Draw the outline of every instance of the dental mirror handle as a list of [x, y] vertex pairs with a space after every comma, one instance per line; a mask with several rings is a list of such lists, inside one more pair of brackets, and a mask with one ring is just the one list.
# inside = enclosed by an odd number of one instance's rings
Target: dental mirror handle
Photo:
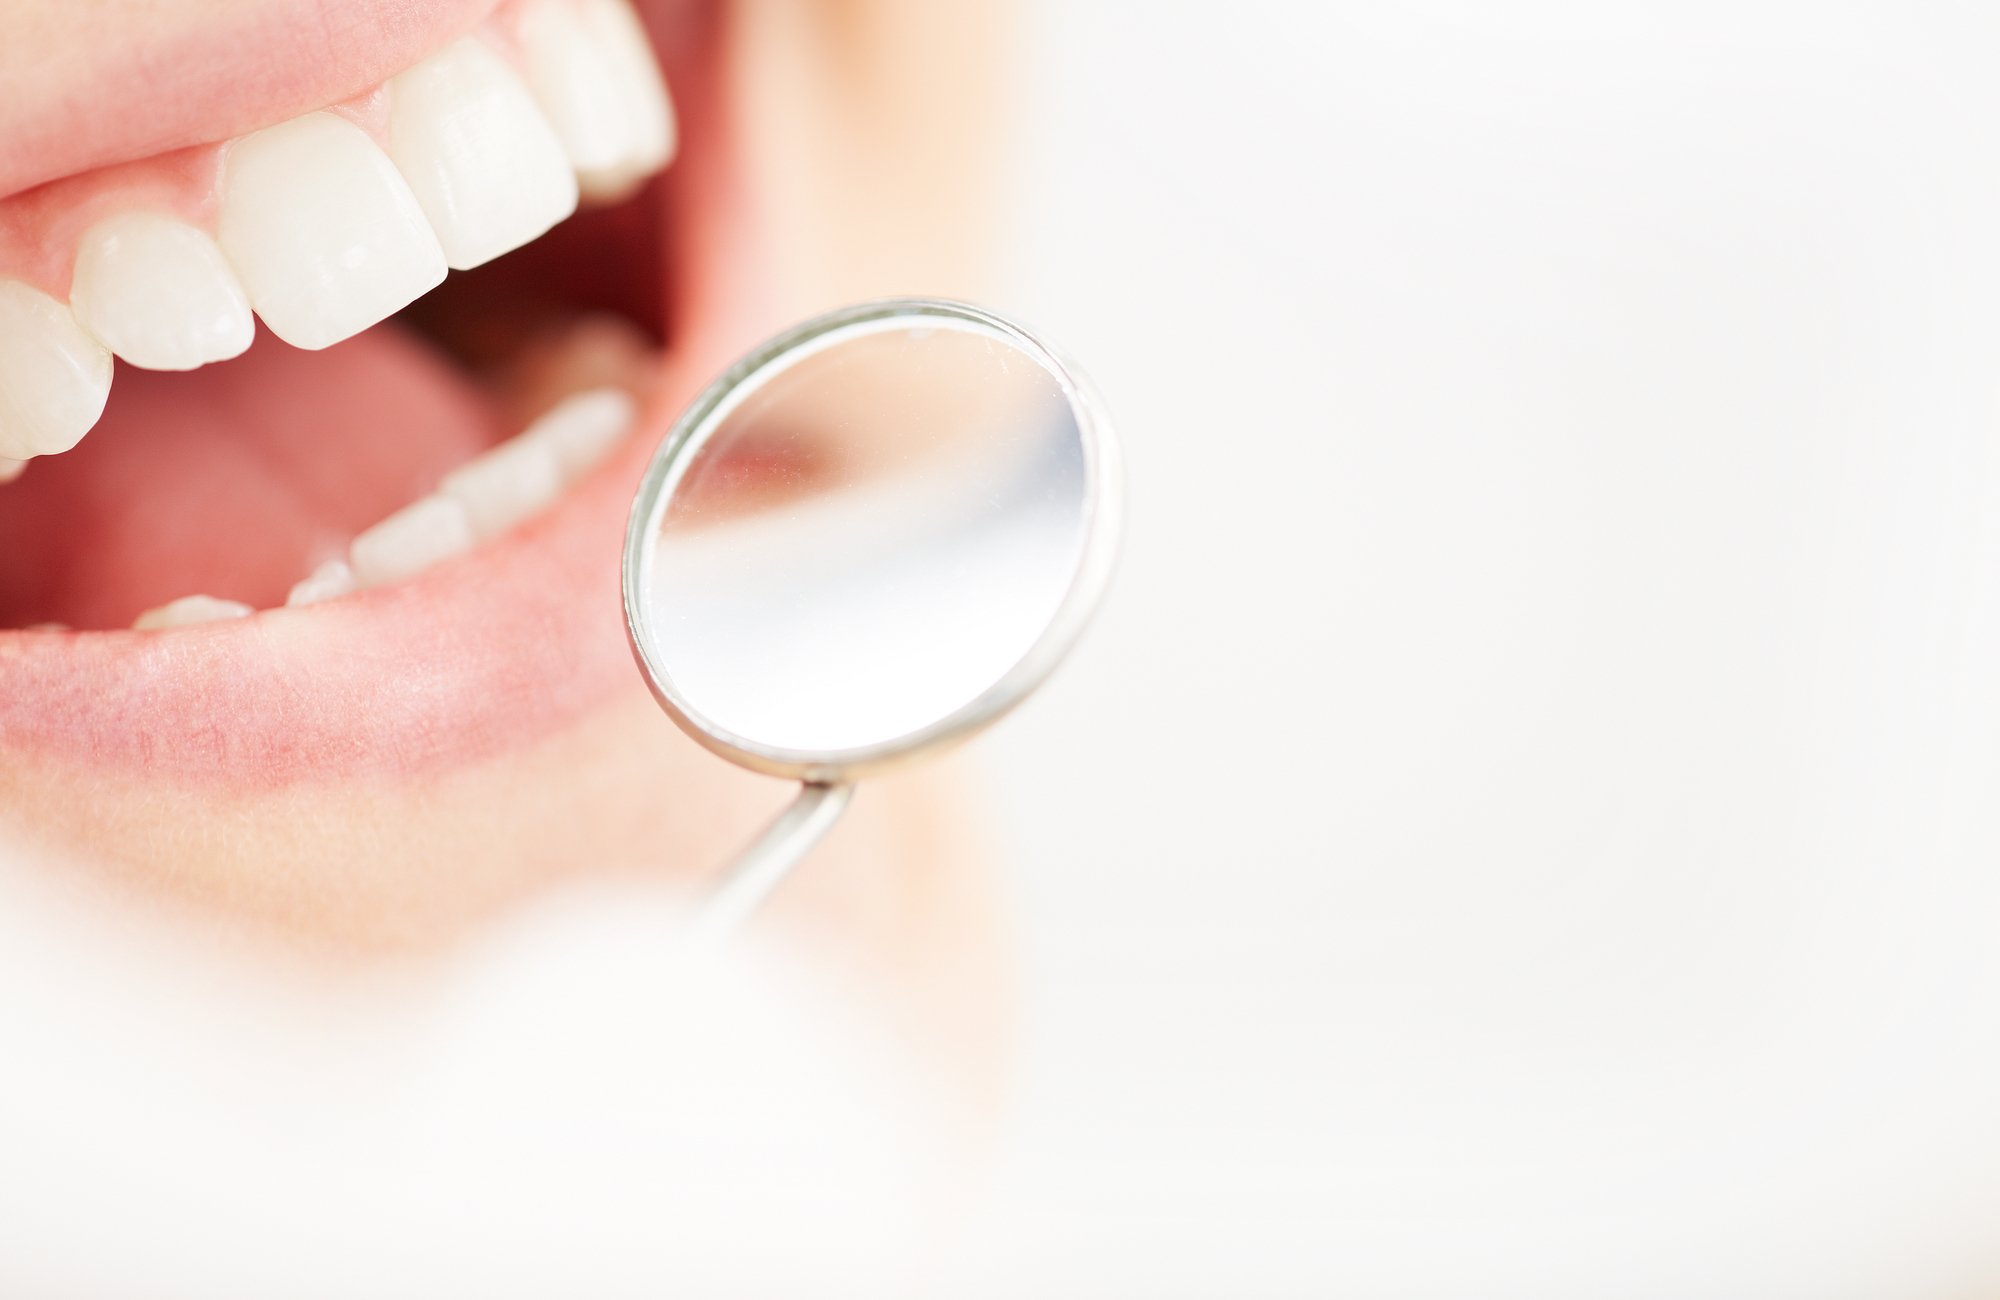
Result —
[[725, 945], [764, 901], [832, 827], [850, 802], [854, 788], [851, 783], [803, 783], [797, 796], [724, 871], [704, 902], [698, 906], [689, 937], [694, 947], [712, 949]]

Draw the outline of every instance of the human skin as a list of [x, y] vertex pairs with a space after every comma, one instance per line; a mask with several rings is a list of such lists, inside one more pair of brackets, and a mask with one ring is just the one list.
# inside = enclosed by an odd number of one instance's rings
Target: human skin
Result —
[[[789, 797], [782, 784], [734, 770], [678, 733], [654, 706], [629, 658], [615, 596], [620, 535], [637, 470], [676, 411], [727, 357], [796, 317], [860, 297], [907, 292], [977, 296], [989, 229], [1007, 17], [1000, 6], [892, 0], [804, 5], [751, 1], [719, 7], [664, 3], [644, 7], [683, 120], [680, 157], [642, 199], [673, 214], [653, 279], [632, 291], [666, 299], [668, 349], [635, 384], [646, 394], [639, 426], [606, 466], [540, 519], [475, 558], [329, 607], [262, 615], [243, 626], [164, 633], [0, 631], [0, 881], [63, 879], [266, 950], [301, 950], [349, 966], [445, 950], [567, 885], [596, 876], [693, 886]], [[492, 0], [248, 0], [167, 6], [115, 0], [16, 0], [0, 51], [0, 210], [29, 225], [103, 171], [213, 141], [359, 94], [487, 16]], [[949, 1089], [970, 1097], [990, 1088], [997, 1013], [993, 888], [977, 816], [955, 761], [879, 778], [762, 922], [865, 988]], [[480, 376], [503, 407], [519, 374]], [[106, 420], [104, 459], [125, 450], [113, 443], [122, 387]], [[130, 385], [207, 382], [203, 371]], [[22, 253], [19, 275], [56, 274]]]

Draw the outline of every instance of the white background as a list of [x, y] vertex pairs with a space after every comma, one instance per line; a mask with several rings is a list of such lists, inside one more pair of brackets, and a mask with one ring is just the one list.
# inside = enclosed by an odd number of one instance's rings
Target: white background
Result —
[[1016, 831], [1028, 1035], [1020, 1111], [983, 1274], [997, 1295], [1957, 1296], [2000, 1285], [2000, 384], [2000, 110], [1991, 9], [1950, 4], [1160, 3], [1063, 0], [1038, 10], [1017, 308], [1084, 359], [1120, 416], [1130, 461], [1130, 546], [1113, 602], [1072, 666], [990, 741]]
[[[1157, 2], [1048, 0], [1036, 13], [1013, 308], [1083, 357], [1123, 419], [1132, 485], [1128, 559], [1102, 621], [1049, 691], [981, 743], [1014, 830], [1025, 1030], [1019, 1104], [982, 1236], [937, 1295], [991, 1297], [1916, 1300], [2000, 1292], [2000, 314], [2000, 32], [1976, 5]], [[319, 984], [207, 963], [102, 905], [8, 877], [0, 941], [0, 1291], [27, 1296], [768, 1296], [843, 1285], [882, 1227], [868, 1210], [911, 1184], [905, 1155], [873, 1141], [918, 1109], [850, 1045], [836, 1011], [752, 994], [679, 1005], [662, 901], [598, 894], [531, 910], [446, 969]]]

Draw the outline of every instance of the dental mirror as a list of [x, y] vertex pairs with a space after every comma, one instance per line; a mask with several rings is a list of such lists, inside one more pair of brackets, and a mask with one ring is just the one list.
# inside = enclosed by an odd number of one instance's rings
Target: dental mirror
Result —
[[1020, 325], [979, 307], [938, 299], [869, 302], [812, 319], [764, 343], [724, 373], [677, 420], [646, 470], [628, 525], [623, 566], [624, 613], [636, 657], [660, 705], [684, 731], [715, 753], [756, 771], [802, 782], [801, 794], [723, 874], [697, 922], [714, 937], [737, 927], [840, 816], [858, 778], [968, 738], [1016, 705], [1045, 679], [1073, 644], [1104, 590], [1117, 543], [1120, 486], [1114, 436], [1077, 372]]

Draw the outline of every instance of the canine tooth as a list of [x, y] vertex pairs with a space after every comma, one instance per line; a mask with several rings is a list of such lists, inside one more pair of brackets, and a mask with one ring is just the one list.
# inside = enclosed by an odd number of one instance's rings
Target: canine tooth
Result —
[[243, 618], [254, 612], [251, 606], [238, 601], [216, 598], [202, 593], [183, 597], [142, 613], [133, 623], [133, 629], [144, 630], [178, 627]]
[[0, 485], [19, 478], [25, 471], [28, 463], [24, 460], [18, 460], [10, 458], [0, 458]]
[[636, 410], [634, 400], [622, 389], [608, 388], [585, 391], [569, 396], [536, 419], [516, 441], [536, 441], [548, 444], [562, 470], [565, 484], [575, 482], [602, 461], [631, 426]]
[[245, 295], [216, 244], [205, 232], [162, 213], [128, 212], [97, 223], [81, 239], [71, 291], [71, 309], [80, 324], [119, 357], [136, 366], [157, 370], [186, 370], [241, 354], [251, 343], [255, 327]]
[[444, 255], [419, 203], [391, 161], [359, 127], [329, 112], [314, 112], [250, 135], [232, 144], [227, 158], [218, 226], [219, 243], [237, 273], [257, 314], [283, 341], [304, 349], [324, 348], [381, 321], [441, 282], [447, 271]]
[[470, 549], [476, 541], [464, 506], [449, 497], [434, 495], [418, 500], [358, 535], [350, 546], [350, 562], [357, 587], [371, 587], [398, 581], [420, 572], [438, 562]]
[[676, 142], [676, 124], [671, 104], [642, 24], [625, 0], [535, 0], [522, 12], [521, 35], [529, 86], [560, 137], [580, 180], [582, 192], [595, 198], [617, 198], [672, 158]]
[[334, 559], [321, 564], [308, 576], [292, 586], [285, 603], [289, 607], [301, 607], [319, 603], [351, 593], [355, 588], [355, 577], [350, 567], [345, 561]]
[[498, 535], [551, 504], [562, 492], [565, 480], [552, 443], [518, 437], [505, 442], [452, 472], [443, 481], [442, 492], [463, 505], [476, 537], [483, 541]]
[[451, 268], [471, 268], [533, 240], [574, 211], [578, 198], [577, 182], [559, 139], [517, 75], [479, 39], [466, 37], [397, 76], [391, 86], [389, 152], [428, 218]]
[[112, 374], [111, 355], [79, 326], [68, 307], [19, 281], [0, 281], [0, 458], [17, 461], [68, 450], [76, 444], [101, 416], [109, 392]]

